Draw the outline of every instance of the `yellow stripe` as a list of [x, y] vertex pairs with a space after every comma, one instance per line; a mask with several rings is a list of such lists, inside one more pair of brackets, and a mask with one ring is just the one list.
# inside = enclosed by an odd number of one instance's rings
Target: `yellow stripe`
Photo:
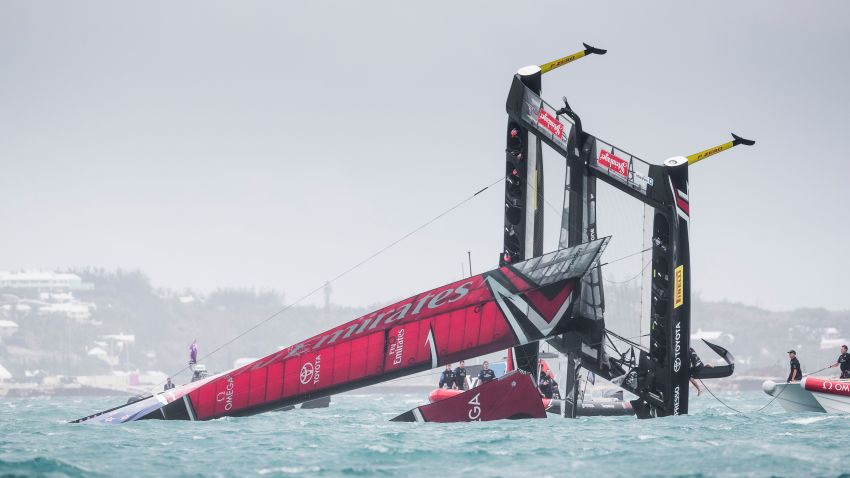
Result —
[[731, 148], [734, 146], [734, 142], [730, 141], [721, 145], [687, 156], [688, 164], [691, 165], [701, 160], [719, 153]]
[[684, 265], [680, 265], [675, 269], [674, 276], [674, 309], [680, 307], [684, 302]]
[[581, 58], [585, 56], [585, 51], [583, 50], [573, 54], [544, 64], [540, 66], [542, 73], [546, 73], [550, 71], [574, 61]]

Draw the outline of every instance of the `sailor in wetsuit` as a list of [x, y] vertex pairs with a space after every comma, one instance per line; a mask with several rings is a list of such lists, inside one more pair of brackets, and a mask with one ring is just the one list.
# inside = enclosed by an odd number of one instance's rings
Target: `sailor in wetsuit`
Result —
[[847, 345], [842, 345], [840, 349], [841, 352], [836, 363], [829, 367], [832, 368], [840, 366], [841, 375], [840, 376], [841, 379], [846, 379], [850, 378], [850, 354], [848, 354], [848, 349]]
[[801, 366], [799, 361], [796, 356], [796, 353], [793, 349], [788, 351], [788, 353], [790, 360], [790, 370], [787, 382], [799, 382], [802, 377]]
[[459, 390], [466, 390], [466, 379], [467, 373], [465, 367], [464, 361], [460, 361], [458, 367], [454, 369], [453, 376], [454, 374], [454, 381], [455, 387]]
[[538, 387], [541, 394], [546, 398], [552, 398], [553, 393], [553, 389], [552, 380], [548, 373], [544, 371], [540, 371], [540, 376], [538, 382]]
[[175, 388], [175, 386], [170, 377], [169, 378], [168, 376], [167, 381], [164, 386], [164, 391], [167, 391], [171, 389]]
[[483, 365], [483, 369], [479, 372], [478, 379], [478, 383], [481, 384], [486, 383], [495, 379], [495, 374], [493, 370], [489, 369], [489, 362], [484, 360]]
[[552, 388], [552, 398], [556, 399], [560, 399], [561, 398], [558, 384], [556, 380], [552, 376], [551, 380]]
[[446, 365], [446, 369], [442, 372], [439, 383], [439, 388], [443, 388], [444, 384], [449, 389], [453, 388], [454, 382], [454, 377], [452, 369], [450, 363]]
[[693, 384], [697, 391], [698, 396], [701, 395], [701, 389], [696, 380], [695, 375], [698, 372], [705, 366], [692, 347], [689, 350], [690, 372], [690, 380], [691, 384]]

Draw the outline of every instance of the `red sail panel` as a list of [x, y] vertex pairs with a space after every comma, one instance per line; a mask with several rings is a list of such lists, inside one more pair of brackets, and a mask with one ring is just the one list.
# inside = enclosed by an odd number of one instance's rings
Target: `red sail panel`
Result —
[[238, 415], [256, 413], [324, 395], [435, 367], [442, 364], [495, 351], [541, 338], [552, 333], [569, 308], [576, 279], [581, 277], [598, 256], [606, 240], [600, 240], [469, 278], [423, 293], [340, 326], [219, 377], [190, 394], [197, 418], [203, 420], [225, 415]]
[[436, 367], [442, 364], [493, 352], [546, 337], [556, 333], [569, 316], [576, 284], [596, 260], [607, 242], [606, 238], [559, 251], [475, 276], [420, 294], [315, 336], [235, 370], [212, 377], [203, 383], [178, 388], [180, 394], [188, 393], [190, 416], [203, 420], [229, 415], [249, 415], [364, 386]]

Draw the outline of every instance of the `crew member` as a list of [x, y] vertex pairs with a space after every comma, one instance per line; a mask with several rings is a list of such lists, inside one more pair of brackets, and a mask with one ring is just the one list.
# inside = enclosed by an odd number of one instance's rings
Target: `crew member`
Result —
[[198, 350], [196, 340], [195, 338], [190, 346], [190, 358], [189, 362], [190, 366], [190, 369], [194, 371], [194, 366], [197, 362], [197, 356]]
[[552, 398], [555, 399], [559, 399], [561, 398], [560, 393], [559, 386], [557, 382], [554, 377], [551, 378], [552, 390]]
[[538, 382], [538, 387], [542, 395], [546, 398], [552, 398], [553, 392], [552, 382], [551, 378], [547, 372], [541, 370], [540, 375]]
[[800, 381], [802, 377], [801, 366], [799, 361], [796, 356], [796, 353], [793, 349], [788, 351], [788, 353], [790, 360], [790, 372], [787, 381], [788, 383], [792, 382], [796, 382]]
[[484, 360], [483, 365], [483, 369], [479, 372], [478, 379], [479, 384], [486, 383], [495, 379], [495, 375], [494, 371], [489, 368], [489, 362]]
[[439, 384], [439, 388], [443, 388], [444, 384], [449, 389], [453, 388], [454, 382], [454, 377], [452, 369], [450, 364], [446, 364], [446, 368], [441, 374]]
[[175, 386], [170, 377], [169, 378], [168, 376], [167, 381], [164, 386], [164, 391], [167, 391], [171, 389], [175, 388]]
[[850, 378], [850, 354], [848, 354], [848, 349], [847, 345], [842, 345], [840, 348], [841, 352], [836, 363], [829, 366], [832, 368], [839, 366], [841, 373], [840, 378], [845, 379]]
[[695, 376], [702, 368], [706, 366], [701, 360], [698, 356], [692, 346], [689, 350], [690, 372], [690, 381], [692, 385], [696, 388], [698, 396], [701, 395], [701, 389], [695, 377]]
[[454, 374], [454, 381], [455, 387], [459, 390], [466, 390], [466, 382], [467, 370], [466, 372], [464, 361], [460, 361], [458, 367], [454, 369], [453, 376]]

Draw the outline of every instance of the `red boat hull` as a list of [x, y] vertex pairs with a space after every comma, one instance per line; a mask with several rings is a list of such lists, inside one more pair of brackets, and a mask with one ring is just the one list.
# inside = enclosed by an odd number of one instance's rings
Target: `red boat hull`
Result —
[[546, 412], [538, 391], [530, 375], [516, 371], [467, 391], [451, 390], [444, 390], [442, 394], [451, 395], [436, 402], [418, 407], [394, 418], [392, 421], [402, 421], [411, 422], [416, 421], [446, 423], [457, 422], [486, 421], [505, 419], [532, 418], [546, 418]]

